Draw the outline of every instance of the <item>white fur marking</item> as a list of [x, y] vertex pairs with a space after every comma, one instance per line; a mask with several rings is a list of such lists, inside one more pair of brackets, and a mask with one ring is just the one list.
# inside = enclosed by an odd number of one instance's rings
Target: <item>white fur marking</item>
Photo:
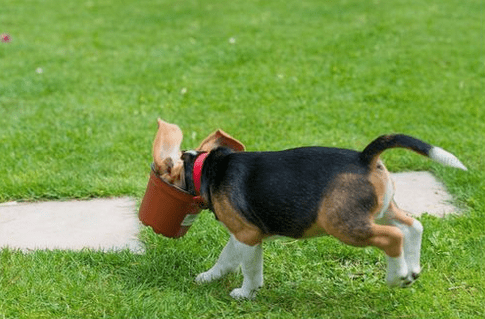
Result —
[[433, 146], [429, 153], [429, 157], [434, 160], [444, 165], [445, 165], [461, 169], [466, 171], [467, 169], [454, 155], [450, 153], [439, 147]]
[[194, 156], [198, 155], [198, 152], [194, 150], [189, 150], [184, 152]]

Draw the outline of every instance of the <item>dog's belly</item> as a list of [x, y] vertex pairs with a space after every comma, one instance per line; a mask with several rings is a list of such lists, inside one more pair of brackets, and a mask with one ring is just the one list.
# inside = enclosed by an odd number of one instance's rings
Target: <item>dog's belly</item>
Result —
[[328, 236], [326, 232], [322, 230], [323, 231], [318, 231], [314, 232], [308, 231], [305, 232], [302, 237], [297, 238], [279, 235], [273, 235], [269, 236], [264, 239], [266, 241], [291, 241], [309, 239], [317, 237], [321, 237]]
[[277, 199], [272, 198], [269, 196], [264, 196], [267, 201], [261, 200], [250, 202], [250, 208], [246, 210], [240, 210], [244, 218], [260, 228], [265, 235], [276, 235], [294, 238], [301, 238], [306, 231], [311, 228], [317, 219], [318, 211], [318, 203], [320, 198], [308, 200], [306, 207], [294, 201], [283, 202]]

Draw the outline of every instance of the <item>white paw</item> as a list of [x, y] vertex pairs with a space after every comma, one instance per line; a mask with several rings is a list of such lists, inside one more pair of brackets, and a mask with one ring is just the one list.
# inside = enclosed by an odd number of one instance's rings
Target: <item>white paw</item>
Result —
[[409, 270], [409, 277], [410, 275], [413, 279], [413, 281], [414, 281], [419, 278], [421, 270], [420, 266], [418, 265], [411, 268]]
[[401, 256], [396, 258], [388, 257], [388, 265], [387, 276], [386, 280], [389, 287], [405, 287], [411, 283], [408, 283], [409, 279], [409, 272], [404, 258], [405, 257]]
[[215, 280], [219, 279], [221, 276], [221, 274], [216, 272], [212, 270], [208, 270], [210, 271], [204, 272], [202, 273], [197, 276], [195, 280], [198, 284], [208, 283]]
[[399, 287], [403, 288], [408, 287], [417, 279], [419, 275], [417, 276], [413, 276], [412, 274], [408, 274], [406, 275], [405, 275], [387, 279], [387, 283], [389, 287]]
[[396, 287], [405, 288], [410, 286], [419, 278], [419, 274], [411, 273], [408, 274], [408, 275], [401, 277], [400, 277], [398, 282], [393, 286], [390, 287]]
[[404, 281], [405, 281], [407, 276], [400, 276], [390, 277], [388, 276], [386, 280], [388, 286], [393, 288], [394, 287], [404, 287]]
[[404, 272], [404, 270], [397, 272], [388, 272], [387, 279], [387, 283], [389, 287], [399, 287], [403, 288], [408, 287], [414, 283], [419, 277], [419, 271], [408, 271]]
[[407, 265], [403, 257], [394, 258], [388, 257], [388, 270], [386, 279], [388, 286], [393, 287], [409, 287], [419, 277], [420, 269], [419, 265], [414, 265], [412, 268]]
[[230, 294], [231, 297], [237, 300], [246, 299], [254, 299], [257, 290], [249, 290], [241, 288], [236, 288], [238, 289], [234, 289]]

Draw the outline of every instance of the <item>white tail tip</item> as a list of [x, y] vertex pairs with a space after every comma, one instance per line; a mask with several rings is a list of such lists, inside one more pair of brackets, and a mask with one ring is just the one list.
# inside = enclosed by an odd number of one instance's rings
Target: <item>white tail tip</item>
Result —
[[461, 169], [467, 171], [467, 168], [462, 164], [458, 158], [457, 158], [452, 154], [439, 147], [434, 146], [430, 151], [429, 153], [429, 157], [434, 160], [444, 165], [445, 165]]

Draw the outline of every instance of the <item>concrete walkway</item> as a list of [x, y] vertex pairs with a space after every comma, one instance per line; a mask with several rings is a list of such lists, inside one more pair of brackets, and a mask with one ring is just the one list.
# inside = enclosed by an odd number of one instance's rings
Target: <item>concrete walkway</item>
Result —
[[[68, 201], [25, 203], [12, 202], [0, 204], [0, 249], [5, 247], [16, 248], [26, 251], [38, 249], [64, 249], [79, 250], [83, 248], [88, 248], [106, 251], [123, 249], [127, 248], [138, 253], [143, 251], [143, 245], [138, 239], [138, 235], [141, 225], [138, 219], [135, 200], [128, 198], [115, 198], [111, 199], [97, 199], [85, 201]], [[447, 214], [459, 212], [456, 208], [450, 204], [451, 197], [440, 182], [435, 179], [433, 175], [427, 172], [393, 173], [396, 189], [395, 199], [399, 207], [418, 217], [424, 212], [441, 217]]]
[[394, 198], [399, 207], [415, 216], [419, 216], [425, 213], [439, 217], [443, 217], [448, 214], [454, 214], [459, 213], [459, 209], [451, 204], [453, 198], [446, 190], [445, 186], [439, 181], [429, 172], [407, 172], [405, 173], [396, 173], [392, 174], [396, 190]]
[[143, 245], [138, 239], [138, 234], [141, 226], [136, 213], [135, 200], [128, 198], [115, 198], [111, 199], [98, 199], [83, 201], [64, 201], [21, 203], [12, 202], [0, 204], [0, 248], [4, 247], [17, 248], [27, 251], [37, 249], [64, 249], [79, 250], [86, 248], [108, 251], [128, 248], [134, 252], [143, 252]]

